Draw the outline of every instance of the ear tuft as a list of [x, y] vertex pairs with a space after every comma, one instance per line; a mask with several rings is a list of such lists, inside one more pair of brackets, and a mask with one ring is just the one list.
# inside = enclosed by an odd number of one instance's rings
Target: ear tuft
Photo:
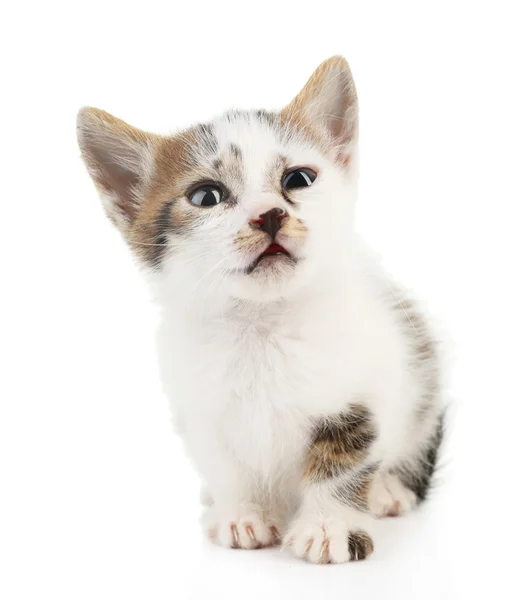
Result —
[[358, 105], [356, 89], [348, 62], [341, 56], [333, 56], [322, 63], [312, 75], [302, 90], [283, 111], [283, 116], [295, 126], [311, 127], [324, 137], [328, 145], [334, 150], [336, 159], [343, 165], [349, 164], [357, 137], [358, 131]]
[[150, 172], [154, 145], [157, 136], [151, 135], [133, 127], [102, 110], [86, 107], [79, 111], [77, 119], [77, 128], [78, 140], [84, 162], [102, 198], [107, 214], [121, 230], [125, 230], [135, 217], [139, 208], [142, 192]]

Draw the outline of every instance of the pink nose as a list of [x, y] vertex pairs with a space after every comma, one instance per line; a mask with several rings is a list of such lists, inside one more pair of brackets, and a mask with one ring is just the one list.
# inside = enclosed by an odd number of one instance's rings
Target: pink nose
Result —
[[269, 234], [273, 240], [281, 227], [284, 219], [288, 216], [286, 212], [279, 208], [273, 208], [260, 215], [258, 219], [254, 219], [250, 222], [259, 226], [259, 228]]

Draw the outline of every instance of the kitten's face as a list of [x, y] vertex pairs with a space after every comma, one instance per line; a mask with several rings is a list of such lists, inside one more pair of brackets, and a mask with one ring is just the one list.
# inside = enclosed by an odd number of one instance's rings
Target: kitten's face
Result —
[[278, 114], [258, 111], [228, 113], [208, 124], [196, 126], [171, 137], [162, 137], [144, 133], [97, 109], [84, 109], [80, 114], [79, 125], [80, 143], [87, 166], [100, 191], [106, 210], [141, 260], [184, 294], [193, 293], [200, 285], [218, 288], [233, 297], [267, 301], [284, 296], [319, 276], [342, 252], [349, 238], [351, 208], [355, 191], [353, 185], [357, 111], [355, 90], [347, 63], [340, 57], [324, 62], [294, 101]]

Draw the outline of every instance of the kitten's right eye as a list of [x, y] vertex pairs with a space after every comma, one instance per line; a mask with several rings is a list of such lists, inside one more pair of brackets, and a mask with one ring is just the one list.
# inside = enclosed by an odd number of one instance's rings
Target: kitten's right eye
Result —
[[195, 190], [189, 195], [189, 199], [192, 204], [203, 207], [211, 207], [220, 203], [223, 199], [223, 193], [221, 189], [212, 185], [205, 185]]
[[316, 172], [309, 168], [296, 168], [286, 174], [283, 179], [282, 184], [284, 190], [298, 189], [311, 186], [315, 180], [317, 176]]

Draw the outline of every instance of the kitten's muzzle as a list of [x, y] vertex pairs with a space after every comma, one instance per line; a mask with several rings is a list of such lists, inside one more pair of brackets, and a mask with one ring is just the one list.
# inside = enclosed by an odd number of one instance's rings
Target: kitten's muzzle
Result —
[[257, 227], [270, 235], [273, 242], [277, 234], [281, 227], [283, 222], [288, 216], [287, 212], [279, 208], [273, 208], [260, 215], [257, 219], [252, 219], [249, 224]]

